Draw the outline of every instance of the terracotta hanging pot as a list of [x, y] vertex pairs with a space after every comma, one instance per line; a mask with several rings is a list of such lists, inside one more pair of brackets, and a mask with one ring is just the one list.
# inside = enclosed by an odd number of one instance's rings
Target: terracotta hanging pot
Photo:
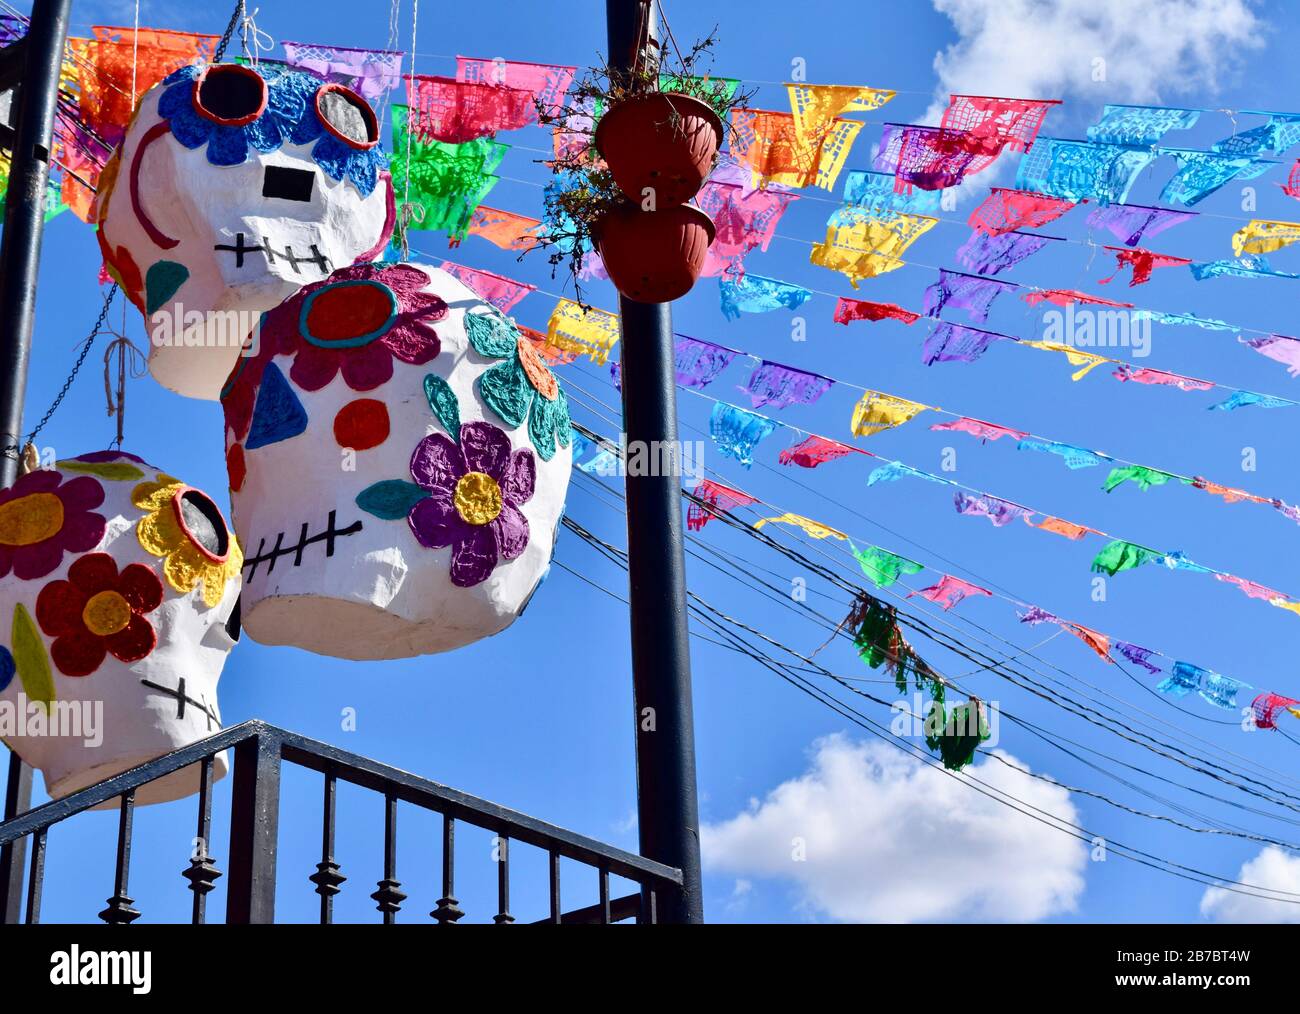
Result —
[[635, 205], [623, 204], [605, 215], [595, 228], [595, 243], [611, 280], [622, 295], [639, 302], [656, 303], [672, 301], [688, 293], [700, 275], [708, 249], [715, 236], [714, 224], [705, 213], [690, 205], [678, 205], [655, 212], [642, 212]]
[[723, 138], [722, 122], [716, 112], [703, 100], [680, 94], [654, 92], [621, 101], [603, 114], [596, 128], [595, 143], [624, 195], [639, 206], [652, 191], [657, 208], [683, 204], [696, 195], [710, 171]]

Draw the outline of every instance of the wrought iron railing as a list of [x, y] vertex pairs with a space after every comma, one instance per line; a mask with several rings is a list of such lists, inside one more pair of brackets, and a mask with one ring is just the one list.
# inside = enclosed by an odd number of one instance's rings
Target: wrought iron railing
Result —
[[[517, 921], [510, 909], [510, 842], [525, 843], [549, 854], [549, 916], [538, 922], [567, 923], [656, 922], [656, 895], [682, 882], [680, 871], [423, 778], [257, 721], [250, 721], [0, 823], [0, 869], [10, 865], [17, 844], [27, 839], [29, 850], [22, 921], [36, 924], [40, 919], [47, 835], [52, 827], [92, 807], [118, 800], [119, 817], [113, 894], [99, 918], [107, 923], [128, 924], [141, 916], [128, 895], [135, 793], [141, 786], [194, 764], [200, 765], [200, 789], [197, 802], [197, 853], [182, 874], [192, 892], [192, 923], [205, 922], [207, 895], [223, 875], [210, 851], [214, 757], [227, 749], [234, 750], [228, 867], [225, 873], [227, 923], [270, 923], [275, 917], [281, 769], [284, 762], [316, 771], [323, 776], [321, 859], [309, 880], [320, 897], [320, 923], [333, 921], [333, 900], [346, 879], [334, 854], [337, 783], [343, 781], [384, 796], [383, 878], [372, 895], [385, 923], [393, 923], [406, 897], [396, 876], [397, 803], [407, 803], [441, 815], [441, 894], [430, 916], [440, 924], [454, 923], [465, 915], [455, 891], [455, 835], [459, 822], [488, 830], [496, 834], [497, 900], [492, 922], [506, 924]], [[567, 913], [561, 908], [560, 865], [563, 858], [591, 868], [597, 875], [599, 902]], [[610, 896], [611, 874], [638, 884], [640, 892], [611, 900]], [[10, 768], [11, 792], [19, 766]]]

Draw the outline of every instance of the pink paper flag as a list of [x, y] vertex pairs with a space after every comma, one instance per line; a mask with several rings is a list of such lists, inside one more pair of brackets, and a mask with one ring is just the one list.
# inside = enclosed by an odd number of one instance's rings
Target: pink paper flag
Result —
[[944, 575], [937, 584], [909, 594], [908, 598], [918, 595], [941, 606], [945, 610], [949, 610], [970, 595], [981, 595], [991, 597], [992, 593], [988, 590], [950, 575]]
[[1009, 436], [1017, 440], [1023, 439], [1028, 434], [998, 424], [990, 423], [968, 417], [962, 417], [953, 421], [935, 424], [929, 428], [933, 431], [952, 431], [963, 432], [984, 440], [996, 440], [1004, 436]]
[[527, 295], [535, 290], [535, 286], [515, 281], [484, 270], [471, 268], [448, 261], [443, 261], [440, 267], [467, 286], [483, 299], [497, 308], [503, 313], [507, 313]]

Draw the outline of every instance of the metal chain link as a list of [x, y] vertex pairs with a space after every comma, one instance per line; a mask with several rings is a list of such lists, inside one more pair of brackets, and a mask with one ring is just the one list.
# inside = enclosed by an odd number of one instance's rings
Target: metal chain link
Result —
[[[27, 436], [23, 445], [33, 443], [36, 437], [49, 421], [66, 396], [79, 371], [87, 358], [91, 348], [104, 325], [113, 300], [120, 287], [114, 282], [105, 299], [99, 315], [91, 331], [82, 343], [82, 349], [61, 389], [34, 429]], [[22, 448], [15, 444], [8, 444], [2, 450], [3, 455], [17, 460], [20, 456]]]
[[234, 11], [222, 37], [214, 53], [213, 63], [220, 63], [235, 30], [245, 13], [245, 0], [237, 0]]

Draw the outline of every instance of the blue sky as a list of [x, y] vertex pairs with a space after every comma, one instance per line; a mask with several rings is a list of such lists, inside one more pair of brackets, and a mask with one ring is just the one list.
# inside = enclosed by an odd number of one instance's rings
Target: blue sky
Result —
[[[857, 919], [1201, 920], [1204, 888], [1117, 858], [1089, 862], [1070, 839], [990, 805], [956, 783], [898, 763], [842, 719], [740, 656], [696, 640], [693, 653], [702, 819], [710, 828], [705, 909], [710, 920], [814, 921]], [[753, 83], [759, 108], [787, 108], [782, 82], [801, 59], [809, 81], [894, 87], [900, 96], [868, 120], [847, 166], [867, 169], [880, 122], [920, 120], [947, 90], [1063, 99], [1043, 133], [1078, 138], [1108, 100], [1225, 109], [1292, 109], [1299, 81], [1286, 47], [1300, 17], [1283, 2], [1146, 3], [1138, 16], [1117, 0], [939, 0], [888, 5], [752, 0], [745, 5], [670, 5], [673, 31], [684, 43], [721, 22], [717, 72]], [[343, 662], [244, 641], [229, 659], [219, 692], [227, 724], [258, 717], [635, 850], [636, 838], [626, 606], [557, 567], [523, 619], [498, 637], [452, 654], [375, 665]], [[802, 310], [807, 340], [794, 342], [789, 312], [723, 319], [712, 279], [674, 306], [677, 330], [840, 379], [1174, 471], [1298, 502], [1290, 409], [1208, 413], [1215, 395], [1116, 383], [1101, 369], [1075, 384], [1062, 358], [1005, 345], [973, 364], [921, 365], [925, 324], [832, 324], [833, 298], [817, 294]], [[1300, 620], [1203, 576], [1148, 567], [1108, 581], [1105, 601], [1094, 601], [1089, 562], [1099, 545], [957, 516], [944, 489], [908, 480], [866, 488], [867, 460], [852, 458], [803, 472], [776, 465], [788, 433], [764, 443], [750, 472], [707, 449], [706, 466], [764, 500], [1090, 626], [1268, 689], [1300, 695], [1292, 661]], [[1300, 535], [1280, 514], [1249, 504], [1233, 506], [1183, 487], [1101, 492], [1101, 471], [1068, 472], [1057, 459], [928, 429], [924, 417], [862, 445], [933, 472], [954, 448], [959, 482], [1297, 594], [1300, 587], [1287, 545]], [[564, 4], [423, 5], [415, 71], [451, 74], [454, 54], [585, 65], [604, 44], [603, 3]], [[1078, 242], [1055, 244], [1002, 276], [1294, 335], [1294, 281], [1222, 279], [1196, 283], [1185, 269], [1160, 271], [1141, 289], [1096, 285], [1113, 263]], [[1015, 156], [1006, 156], [906, 256], [915, 264], [851, 290], [844, 278], [807, 262], [838, 194], [810, 191], [788, 211], [768, 252], [750, 256], [748, 269], [821, 291], [920, 307], [924, 290], [970, 232], [962, 223], [988, 183], [1012, 184]], [[46, 233], [27, 417], [34, 421], [59, 388], [99, 305], [98, 252], [90, 229], [65, 214]], [[1217, 874], [1300, 892], [1300, 864], [1239, 839], [1193, 834], [1022, 778], [1008, 790], [1115, 840]], [[1271, 772], [1290, 772], [1300, 747], [1275, 734], [1245, 733], [1193, 696], [1174, 709], [1064, 635], [1034, 650], [1039, 658], [1118, 698], [1131, 721], [1154, 717]], [[138, 380], [129, 389], [126, 448], [214, 493], [225, 490], [219, 409]], [[45, 919], [90, 919], [110, 893], [115, 817], [89, 814], [50, 834]], [[185, 919], [193, 805], [182, 802], [139, 812], [131, 893], [147, 920]], [[1290, 397], [1293, 382], [1282, 367], [1237, 344], [1234, 333], [1157, 326], [1145, 365]], [[1104, 758], [1241, 802], [1252, 800], [1115, 737], [984, 672], [965, 686]], [[1230, 236], [1248, 217], [1296, 219], [1296, 205], [1279, 189], [1289, 158], [1253, 185], [1258, 209], [1244, 212], [1242, 184], [1231, 184], [1198, 207], [1201, 217], [1152, 241], [1154, 249], [1206, 261], [1231, 256]], [[311, 920], [316, 899], [306, 879], [318, 858], [318, 777], [286, 770], [280, 856], [280, 917]], [[383, 47], [388, 37], [388, 5], [319, 0], [310, 6], [263, 4], [257, 22], [274, 39]], [[381, 876], [382, 800], [341, 788], [337, 857], [350, 880], [336, 903], [339, 919], [376, 918], [369, 894]], [[826, 633], [692, 558], [689, 584], [701, 596], [807, 655]], [[112, 438], [94, 356], [39, 441], [63, 457], [103, 447]], [[998, 745], [1021, 764], [1143, 809], [1173, 812], [1005, 722]], [[489, 205], [537, 217], [547, 136], [535, 128], [514, 133]], [[428, 912], [437, 896], [433, 818], [401, 810], [399, 865], [410, 920]], [[716, 524], [702, 533], [707, 544], [772, 573], [777, 585], [808, 577], [812, 602], [838, 621], [845, 606], [812, 576]], [[490, 917], [494, 879], [487, 835], [465, 834], [459, 857], [462, 905], [476, 918]], [[541, 256], [525, 261], [471, 237], [450, 258], [560, 292]], [[1133, 781], [1213, 819], [1287, 840], [1285, 824], [1137, 776]], [[846, 440], [855, 391], [839, 386], [814, 406], [782, 410], [793, 426]], [[1020, 626], [1008, 602], [971, 599], [954, 614], [1028, 649], [1052, 631]], [[611, 497], [575, 472], [569, 515], [614, 542], [625, 537]], [[228, 6], [144, 2], [141, 24], [220, 33]], [[566, 531], [556, 559], [619, 595], [626, 579]], [[517, 859], [515, 905], [522, 915], [543, 915], [542, 858]], [[585, 363], [567, 372], [577, 401], [618, 403], [606, 371]], [[1043, 319], [1016, 298], [1003, 298], [989, 328], [1027, 336]], [[130, 3], [76, 3], [74, 31], [131, 20]], [[1203, 148], [1233, 131], [1232, 116], [1210, 111], [1176, 143]], [[1143, 173], [1129, 201], [1152, 204], [1174, 167], [1167, 157]], [[836, 672], [877, 679], [842, 641], [817, 657]], [[520, 323], [543, 330], [555, 299], [539, 290], [514, 311]], [[710, 402], [682, 396], [683, 438], [706, 431]], [[1277, 918], [1285, 913], [1211, 898], [1210, 916]], [[707, 393], [739, 404], [746, 370], [737, 362]], [[960, 675], [974, 666], [918, 639], [917, 646], [941, 672]], [[1086, 211], [1079, 209], [1040, 232], [1084, 241]], [[213, 850], [225, 868], [227, 793], [218, 790]], [[416, 234], [417, 260], [448, 257], [442, 235]], [[565, 906], [594, 902], [596, 885], [572, 878]], [[399, 48], [410, 49], [411, 0], [401, 2]], [[596, 282], [589, 299], [613, 309], [613, 288]], [[1296, 252], [1273, 254], [1277, 269], [1300, 271]], [[987, 760], [976, 769], [991, 780], [1012, 777]], [[579, 408], [578, 420], [609, 433], [611, 425]], [[342, 729], [344, 709], [355, 709], [356, 731]], [[134, 312], [128, 332], [144, 341]], [[1247, 448], [1258, 468], [1241, 470]]]

